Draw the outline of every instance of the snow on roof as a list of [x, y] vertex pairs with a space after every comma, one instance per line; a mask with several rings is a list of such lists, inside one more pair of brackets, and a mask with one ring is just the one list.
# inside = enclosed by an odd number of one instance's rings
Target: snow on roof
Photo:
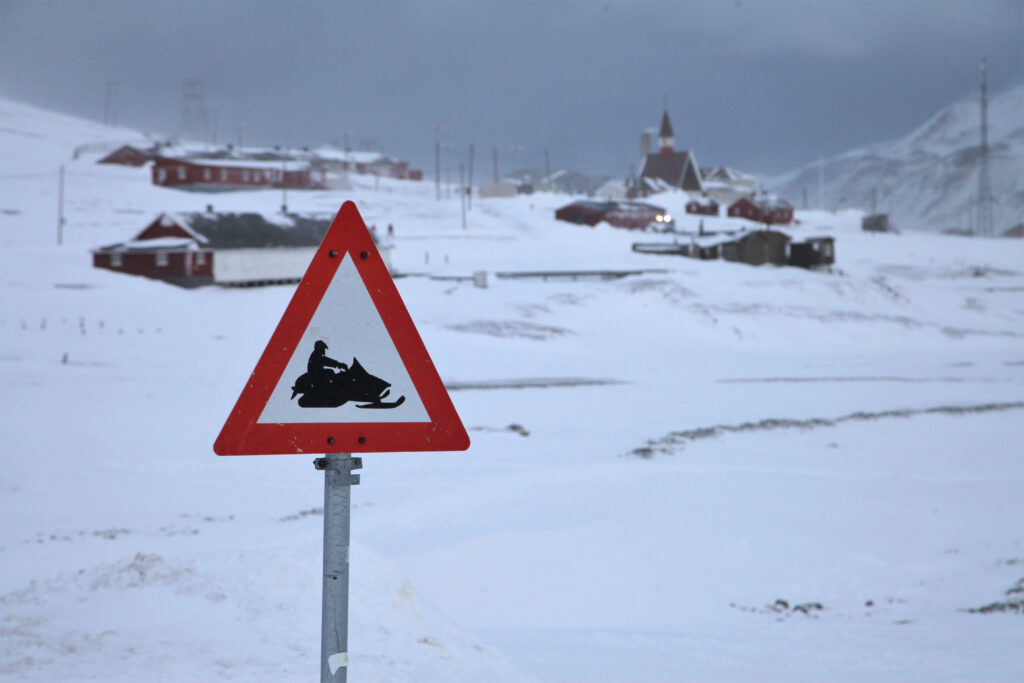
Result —
[[189, 238], [175, 237], [162, 237], [142, 240], [130, 240], [119, 245], [120, 248], [130, 250], [163, 249], [181, 248], [186, 249], [197, 249], [198, 247], [195, 240]]
[[196, 241], [205, 244], [208, 242], [207, 238], [191, 229], [189, 217], [170, 212], [165, 212], [160, 215], [159, 219], [161, 227], [170, 227], [176, 225], [190, 235]]
[[646, 176], [641, 178], [641, 182], [650, 190], [654, 192], [664, 192], [677, 188], [661, 178]]
[[717, 203], [710, 197], [694, 194], [689, 194], [690, 201], [695, 203], [701, 206], [717, 206]]
[[701, 247], [709, 247], [716, 246], [736, 241], [748, 234], [741, 232], [725, 232], [706, 235], [691, 238], [691, 242]]
[[331, 223], [333, 215], [325, 214], [289, 214], [231, 213], [192, 213], [185, 215], [192, 229], [206, 238], [208, 246], [217, 249], [274, 247], [318, 247]]
[[792, 204], [778, 196], [773, 194], [761, 194], [752, 198], [752, 202], [763, 209], [793, 209]]
[[374, 151], [347, 151], [328, 146], [323, 146], [314, 150], [316, 156], [326, 160], [330, 160], [354, 163], [368, 164], [380, 161], [394, 161], [382, 153]]
[[729, 167], [719, 166], [721, 167], [711, 167], [701, 169], [701, 174], [705, 179], [729, 182], [743, 181], [754, 182], [754, 177]]

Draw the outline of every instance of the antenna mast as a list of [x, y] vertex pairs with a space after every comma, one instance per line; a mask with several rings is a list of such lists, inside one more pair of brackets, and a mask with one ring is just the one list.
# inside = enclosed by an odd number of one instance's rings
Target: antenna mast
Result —
[[987, 85], [987, 58], [983, 58], [980, 65], [981, 79], [980, 93], [981, 101], [981, 144], [979, 158], [979, 178], [976, 219], [977, 234], [988, 236], [992, 235], [994, 231], [992, 212], [992, 204], [994, 200], [991, 189], [989, 163], [988, 132], [987, 112], [988, 108]]

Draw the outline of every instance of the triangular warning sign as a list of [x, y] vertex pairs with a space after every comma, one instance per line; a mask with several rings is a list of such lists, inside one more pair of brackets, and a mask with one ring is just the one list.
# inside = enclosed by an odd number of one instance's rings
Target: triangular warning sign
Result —
[[466, 450], [470, 440], [367, 228], [353, 202], [346, 202], [337, 214], [213, 447], [219, 455], [451, 450]]

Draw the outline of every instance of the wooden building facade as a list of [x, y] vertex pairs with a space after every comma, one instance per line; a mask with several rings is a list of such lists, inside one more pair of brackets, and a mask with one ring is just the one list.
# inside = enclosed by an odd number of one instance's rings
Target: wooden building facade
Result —
[[184, 159], [157, 157], [152, 168], [152, 180], [155, 185], [189, 190], [214, 192], [265, 188], [326, 189], [326, 174], [325, 170], [305, 165], [289, 169], [287, 165], [273, 166], [260, 165], [256, 163], [213, 159]]

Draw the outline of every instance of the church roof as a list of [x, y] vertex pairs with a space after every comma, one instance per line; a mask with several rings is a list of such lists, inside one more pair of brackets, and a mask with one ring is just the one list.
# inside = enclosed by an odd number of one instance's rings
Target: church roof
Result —
[[690, 151], [686, 150], [677, 152], [661, 152], [648, 154], [645, 158], [639, 176], [644, 177], [660, 178], [670, 185], [688, 191], [701, 192], [703, 188], [698, 169]]

